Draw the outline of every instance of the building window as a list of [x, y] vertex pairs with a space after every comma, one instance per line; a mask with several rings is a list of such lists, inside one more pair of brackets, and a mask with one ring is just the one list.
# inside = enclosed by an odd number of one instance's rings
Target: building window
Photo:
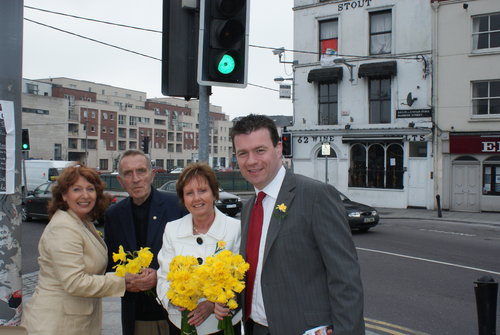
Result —
[[481, 16], [473, 18], [473, 49], [479, 50], [480, 49], [485, 49], [496, 48], [500, 47], [500, 14], [497, 14]]
[[372, 124], [387, 123], [391, 123], [391, 79], [370, 79], [369, 84], [369, 122]]
[[500, 115], [500, 80], [493, 81], [489, 81], [479, 82], [472, 83], [472, 97], [473, 115], [492, 115], [490, 114]]
[[54, 160], [62, 160], [62, 144], [55, 143], [54, 146]]
[[118, 115], [118, 124], [121, 125], [125, 125], [126, 123], [126, 115]]
[[409, 145], [409, 157], [416, 158], [416, 157], [420, 158], [424, 158], [427, 157], [427, 142], [410, 142]]
[[493, 195], [500, 196], [500, 157], [492, 157], [485, 160], [483, 164], [483, 195]]
[[334, 20], [322, 21], [319, 22], [320, 40], [320, 56], [326, 54], [333, 54], [338, 52], [338, 20]]
[[27, 93], [29, 94], [33, 94], [37, 95], [39, 91], [38, 86], [37, 84], [29, 83], [26, 84], [27, 89]]
[[319, 125], [334, 125], [338, 124], [338, 84], [335, 82], [327, 83], [323, 83], [319, 82]]
[[351, 155], [349, 171], [349, 187], [385, 188], [394, 189], [403, 189], [403, 148], [401, 144], [377, 143], [372, 144], [358, 143], [351, 146]]
[[107, 171], [108, 169], [108, 159], [100, 159], [99, 162], [99, 169], [102, 170]]
[[375, 12], [370, 13], [370, 55], [385, 54], [390, 54], [392, 50], [392, 19], [391, 10]]

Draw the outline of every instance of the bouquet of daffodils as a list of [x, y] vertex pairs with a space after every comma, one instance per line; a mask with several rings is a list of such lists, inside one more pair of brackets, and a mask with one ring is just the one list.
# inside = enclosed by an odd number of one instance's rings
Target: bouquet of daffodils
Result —
[[[238, 305], [235, 298], [237, 293], [241, 292], [245, 286], [243, 279], [246, 271], [248, 270], [249, 266], [239, 254], [234, 254], [230, 251], [224, 249], [225, 245], [225, 241], [219, 241], [216, 246], [215, 255], [207, 257], [203, 265], [200, 265], [195, 257], [189, 256], [175, 256], [170, 265], [170, 270], [167, 278], [170, 282], [170, 287], [166, 297], [174, 304], [192, 310], [196, 307], [199, 299], [205, 298], [209, 301], [216, 303], [225, 304], [231, 309], [236, 309]], [[223, 321], [219, 321], [219, 329], [224, 330], [224, 335], [230, 335], [234, 334], [234, 329], [232, 325], [232, 316], [226, 316]], [[195, 328], [184, 331], [184, 324], [187, 324], [187, 318], [188, 310], [182, 313], [182, 321], [181, 334], [196, 334]]]
[[117, 263], [113, 268], [116, 269], [115, 274], [120, 277], [124, 277], [127, 272], [133, 274], [137, 274], [141, 272], [145, 268], [149, 267], [153, 258], [153, 255], [149, 247], [143, 248], [142, 246], [139, 251], [129, 252], [130, 251], [125, 252], [123, 246], [120, 245], [119, 248], [118, 253], [113, 253], [112, 257], [114, 262]]
[[196, 327], [188, 324], [188, 314], [197, 307], [199, 299], [202, 297], [202, 293], [200, 289], [201, 284], [196, 272], [196, 270], [199, 265], [198, 260], [192, 256], [175, 256], [170, 263], [167, 279], [170, 283], [169, 289], [167, 293], [167, 297], [171, 302], [172, 304], [186, 308], [182, 311], [181, 326], [181, 335], [193, 335], [197, 334]]

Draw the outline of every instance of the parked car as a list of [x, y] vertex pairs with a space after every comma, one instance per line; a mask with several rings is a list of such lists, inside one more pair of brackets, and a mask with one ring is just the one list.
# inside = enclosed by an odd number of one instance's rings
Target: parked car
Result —
[[379, 215], [376, 209], [367, 205], [362, 204], [351, 200], [346, 196], [340, 192], [340, 196], [346, 210], [347, 217], [351, 230], [357, 230], [362, 232], [366, 232], [371, 228], [377, 225], [379, 221]]
[[176, 168], [170, 171], [171, 174], [180, 174], [183, 170], [183, 168], [179, 167], [177, 168]]
[[[22, 208], [22, 221], [30, 221], [34, 218], [48, 218], [48, 203], [52, 197], [52, 193], [51, 188], [54, 182], [47, 182], [36, 187], [34, 191], [28, 192], [27, 196], [23, 199]], [[116, 203], [129, 196], [127, 192], [111, 191], [106, 191], [104, 192], [112, 196], [112, 200], [111, 204]], [[98, 223], [103, 223], [100, 219]]]
[[[241, 210], [242, 206], [242, 202], [240, 197], [231, 193], [227, 192], [220, 188], [219, 189], [219, 200], [216, 201], [216, 207], [222, 212], [230, 216], [236, 216]], [[176, 193], [176, 180], [170, 180], [157, 189], [157, 190], [172, 193]]]

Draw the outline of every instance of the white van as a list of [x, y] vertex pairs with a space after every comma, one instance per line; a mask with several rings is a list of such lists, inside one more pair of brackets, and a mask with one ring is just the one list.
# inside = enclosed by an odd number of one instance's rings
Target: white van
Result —
[[26, 185], [26, 192], [32, 191], [38, 186], [46, 182], [55, 180], [60, 174], [64, 168], [72, 164], [74, 164], [77, 162], [69, 161], [43, 160], [24, 160], [25, 176], [26, 179], [23, 178], [22, 183]]

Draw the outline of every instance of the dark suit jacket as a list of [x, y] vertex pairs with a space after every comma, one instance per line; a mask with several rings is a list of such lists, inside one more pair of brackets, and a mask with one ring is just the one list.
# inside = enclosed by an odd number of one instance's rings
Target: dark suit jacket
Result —
[[[180, 218], [187, 214], [187, 211], [181, 206], [177, 195], [158, 191], [153, 189], [153, 191], [149, 213], [149, 223], [147, 237], [147, 245], [139, 246], [137, 244], [132, 211], [132, 198], [129, 197], [110, 207], [105, 214], [105, 225], [104, 233], [105, 239], [108, 249], [108, 271], [114, 271], [111, 267], [115, 265], [112, 259], [112, 253], [117, 251], [119, 246], [122, 245], [125, 251], [135, 251], [142, 247], [151, 247], [150, 251], [155, 255], [150, 266], [150, 267], [157, 270], [159, 266], [157, 257], [162, 245], [162, 237], [166, 223]], [[137, 294], [127, 291], [122, 299], [122, 330], [124, 335], [133, 335], [135, 320], [135, 303], [137, 298]]]
[[[288, 207], [284, 217], [274, 209], [266, 239], [261, 280], [263, 299], [271, 335], [302, 335], [304, 331], [322, 325], [334, 325], [334, 335], [365, 335], [363, 316], [363, 293], [357, 256], [346, 217], [346, 213], [337, 191], [333, 186], [299, 175], [287, 171], [275, 205], [284, 204]], [[242, 213], [242, 229], [241, 252], [245, 256], [250, 215], [255, 199], [255, 195], [244, 207]]]

